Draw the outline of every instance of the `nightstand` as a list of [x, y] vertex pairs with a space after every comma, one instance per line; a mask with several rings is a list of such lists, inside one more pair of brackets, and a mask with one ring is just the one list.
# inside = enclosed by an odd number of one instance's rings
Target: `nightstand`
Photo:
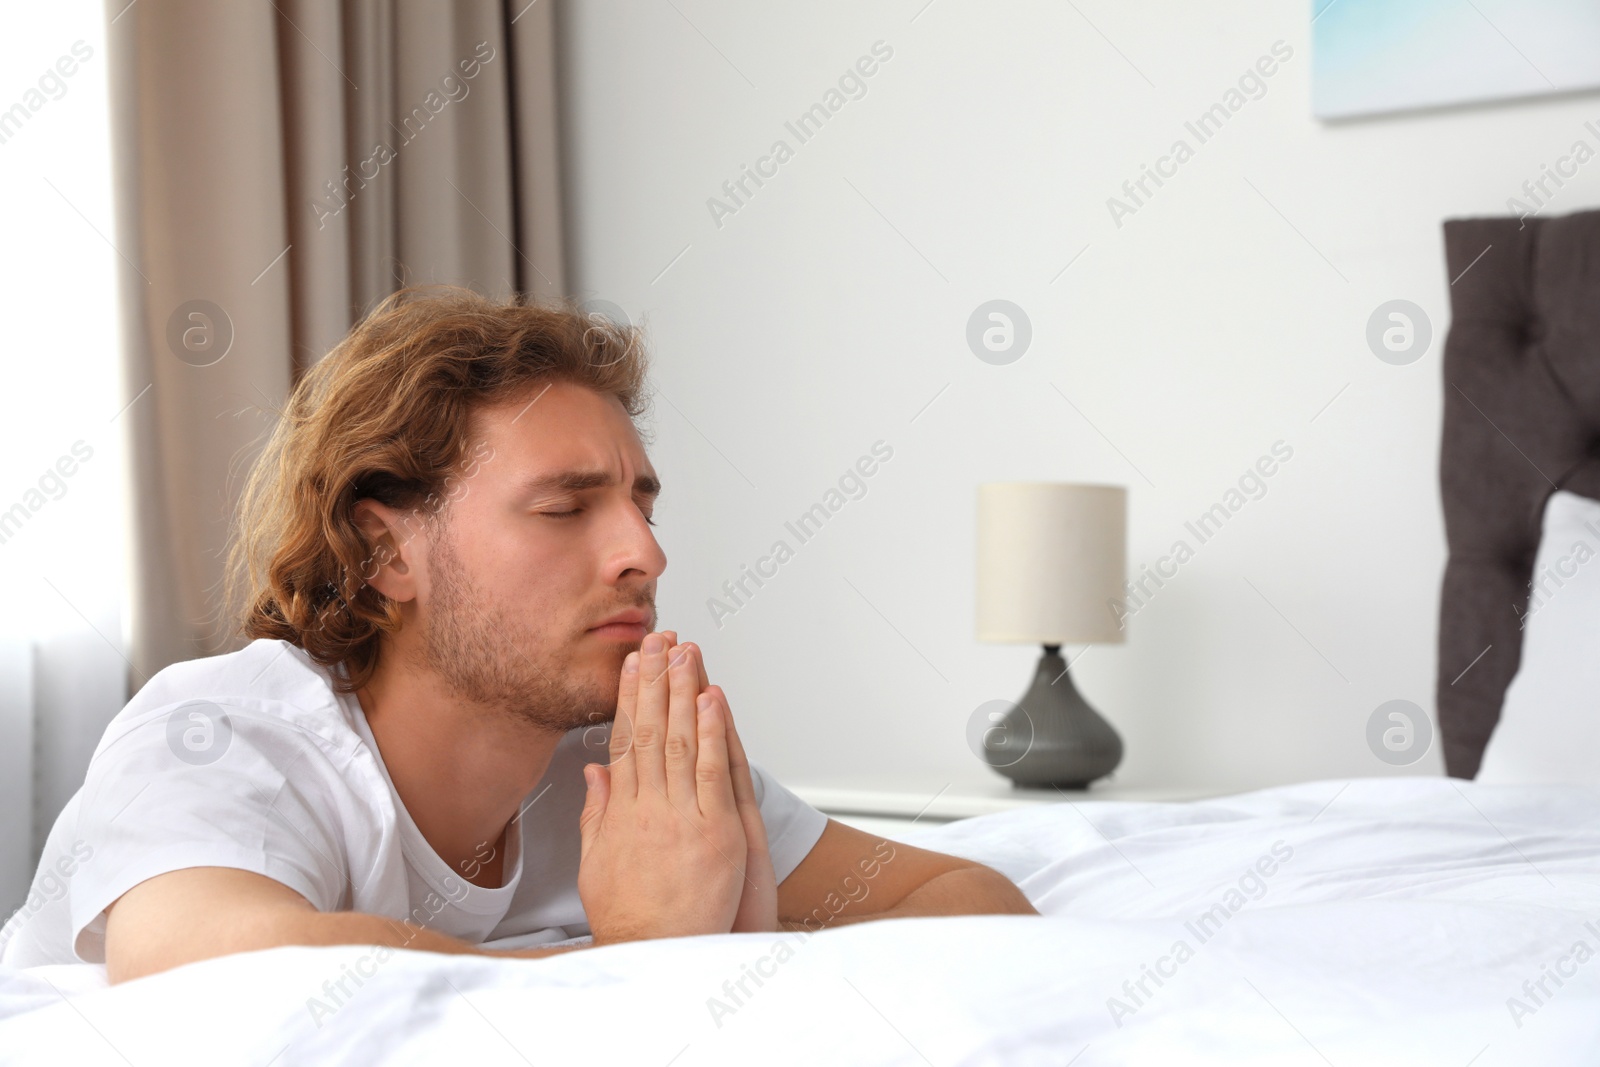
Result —
[[833, 781], [811, 780], [799, 784], [785, 783], [791, 791], [834, 820], [866, 831], [890, 836], [911, 826], [941, 823], [1039, 804], [1070, 802], [1128, 801], [1178, 802], [1227, 795], [1235, 791], [1220, 787], [1188, 786], [1141, 786], [1102, 781], [1082, 791], [1060, 791], [1052, 789], [1019, 788], [997, 777], [994, 781], [949, 782], [902, 780], [865, 785]]

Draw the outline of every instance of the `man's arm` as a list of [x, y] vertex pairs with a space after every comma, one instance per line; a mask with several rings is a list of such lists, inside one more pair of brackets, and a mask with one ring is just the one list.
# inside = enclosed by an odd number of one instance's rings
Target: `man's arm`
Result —
[[[630, 653], [619, 682], [617, 725], [611, 736], [611, 765], [586, 765], [586, 802], [578, 821], [582, 840], [577, 889], [596, 944], [729, 931], [743, 894], [745, 865], [728, 859], [748, 846], [741, 809], [756, 803], [748, 778], [736, 789], [720, 705], [697, 712], [697, 653], [682, 654], [670, 663], [663, 640], [658, 650]], [[228, 867], [194, 867], [167, 872], [135, 885], [109, 907], [106, 936], [107, 974], [112, 983], [217, 956], [283, 945], [373, 944], [446, 953], [538, 957], [589, 945], [490, 951], [414, 924], [363, 913], [318, 911], [305, 897], [271, 878]], [[650, 870], [652, 878], [641, 884], [639, 870]]]
[[778, 917], [784, 929], [815, 931], [827, 926], [903, 916], [987, 914], [1038, 914], [1022, 892], [1005, 876], [983, 864], [883, 839], [830, 819], [820, 839], [799, 865], [778, 887]]
[[253, 872], [227, 867], [194, 867], [164, 873], [136, 885], [112, 904], [107, 913], [106, 960], [108, 982], [114, 984], [204, 959], [283, 945], [371, 944], [444, 953], [536, 957], [592, 946], [585, 944], [512, 950], [488, 950], [412, 923], [357, 912], [321, 912], [298, 893], [279, 882]]
[[[762, 884], [773, 872], [764, 829], [752, 794], [745, 809], [748, 856], [745, 891], [733, 932], [780, 928], [814, 930], [824, 925], [912, 915], [1039, 914], [1014, 883], [992, 868], [963, 859], [878, 838], [830, 819], [816, 845], [773, 893]], [[748, 765], [726, 697], [719, 686], [711, 686], [698, 646], [685, 644], [694, 651], [700, 690], [710, 695], [726, 719], [729, 751], [735, 766], [735, 783], [743, 781], [745, 794], [750, 792]], [[672, 643], [677, 641], [676, 631], [662, 631]]]

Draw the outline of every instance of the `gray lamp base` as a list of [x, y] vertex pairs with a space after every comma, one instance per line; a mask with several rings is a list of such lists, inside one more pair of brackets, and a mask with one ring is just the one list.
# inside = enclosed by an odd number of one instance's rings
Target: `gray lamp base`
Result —
[[1075, 687], [1057, 645], [1046, 645], [1029, 689], [984, 740], [983, 758], [996, 772], [1012, 780], [1016, 786], [1083, 790], [1092, 782], [1111, 773], [1122, 761], [1123, 743], [1114, 728], [1087, 703]]

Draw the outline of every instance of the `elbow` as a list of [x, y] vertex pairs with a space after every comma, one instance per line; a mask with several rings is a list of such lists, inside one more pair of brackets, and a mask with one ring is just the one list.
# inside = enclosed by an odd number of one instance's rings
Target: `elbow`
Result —
[[999, 871], [983, 865], [975, 865], [968, 870], [978, 892], [979, 906], [973, 910], [973, 914], [1039, 915], [1038, 911], [1014, 882]]

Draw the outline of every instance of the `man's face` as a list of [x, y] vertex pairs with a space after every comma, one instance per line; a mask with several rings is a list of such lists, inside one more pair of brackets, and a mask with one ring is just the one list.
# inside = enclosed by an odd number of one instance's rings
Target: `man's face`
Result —
[[[553, 730], [564, 731], [613, 719], [621, 661], [655, 625], [654, 586], [667, 561], [646, 520], [654, 509], [655, 475], [627, 413], [615, 398], [560, 380], [541, 384], [515, 402], [479, 409], [474, 416], [475, 465], [444, 493], [452, 500], [442, 525], [422, 537], [414, 610], [423, 662], [462, 697]], [[601, 622], [629, 609], [644, 612], [643, 622], [630, 628], [593, 629]], [[569, 484], [580, 474], [591, 486]]]

